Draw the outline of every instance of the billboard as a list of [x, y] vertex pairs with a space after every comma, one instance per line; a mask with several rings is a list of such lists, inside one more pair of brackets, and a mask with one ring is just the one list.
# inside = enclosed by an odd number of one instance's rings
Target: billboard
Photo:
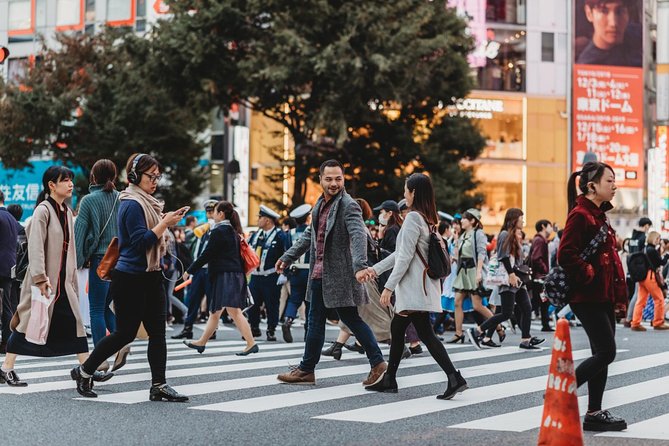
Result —
[[581, 168], [586, 153], [591, 152], [601, 161], [613, 166], [619, 187], [644, 188], [643, 105], [643, 33], [642, 29], [643, 11], [642, 0], [575, 0], [574, 17], [574, 57], [572, 75], [572, 161], [575, 171]]

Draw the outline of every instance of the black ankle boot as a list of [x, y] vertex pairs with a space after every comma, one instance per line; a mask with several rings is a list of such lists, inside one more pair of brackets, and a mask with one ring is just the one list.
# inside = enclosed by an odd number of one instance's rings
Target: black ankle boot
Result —
[[70, 373], [72, 380], [76, 381], [76, 385], [77, 391], [81, 396], [88, 398], [97, 398], [97, 394], [92, 391], [93, 385], [93, 376], [86, 378], [81, 375], [81, 371], [80, 367], [74, 367]]
[[0, 383], [6, 384], [12, 387], [26, 387], [28, 384], [25, 382], [21, 381], [17, 374], [13, 370], [7, 371], [9, 372], [4, 372], [0, 369]]
[[462, 376], [458, 370], [454, 373], [448, 375], [448, 386], [446, 390], [443, 394], [436, 397], [437, 399], [448, 400], [452, 399], [456, 394], [462, 392], [468, 388], [466, 380]]
[[160, 385], [152, 385], [150, 389], [150, 401], [157, 401], [180, 402], [188, 402], [189, 398], [176, 392], [173, 388], [166, 384]]
[[275, 335], [275, 331], [273, 330], [268, 330], [266, 333], [266, 337], [267, 341], [272, 342], [278, 341]]
[[383, 377], [378, 383], [365, 387], [365, 390], [372, 391], [382, 392], [387, 393], [397, 393], [398, 387], [395, 376], [392, 376], [385, 372]]
[[292, 318], [286, 318], [286, 319], [282, 326], [282, 331], [284, 342], [288, 343], [292, 343], [293, 339], [291, 331], [293, 320]]
[[342, 347], [345, 345], [336, 341], [331, 344], [329, 348], [323, 350], [321, 354], [324, 356], [330, 356], [337, 360], [340, 360], [342, 355]]
[[173, 339], [193, 339], [193, 330], [192, 326], [187, 326], [185, 325], [181, 332], [171, 337]]
[[364, 348], [359, 343], [355, 342], [351, 344], [345, 344], [344, 347], [351, 351], [357, 352], [360, 354], [364, 354], [365, 352]]

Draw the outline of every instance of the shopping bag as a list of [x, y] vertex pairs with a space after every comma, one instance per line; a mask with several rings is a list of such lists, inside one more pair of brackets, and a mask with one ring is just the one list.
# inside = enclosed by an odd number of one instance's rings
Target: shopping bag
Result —
[[487, 272], [484, 279], [483, 284], [485, 288], [491, 290], [495, 287], [505, 285], [509, 286], [509, 279], [508, 274], [506, 270], [503, 265], [499, 262], [496, 256], [493, 256], [488, 263]]
[[31, 286], [31, 312], [25, 335], [26, 340], [31, 343], [38, 345], [45, 345], [47, 341], [49, 326], [49, 307], [55, 299], [55, 295], [52, 295], [48, 298], [43, 296], [39, 288], [35, 286]]

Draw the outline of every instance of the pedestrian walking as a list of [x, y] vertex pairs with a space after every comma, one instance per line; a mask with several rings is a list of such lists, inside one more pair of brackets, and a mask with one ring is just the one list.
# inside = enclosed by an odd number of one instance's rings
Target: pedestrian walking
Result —
[[[65, 356], [75, 354], [81, 364], [88, 358], [88, 347], [86, 334], [79, 308], [76, 253], [72, 211], [64, 202], [72, 196], [74, 173], [64, 166], [50, 166], [43, 175], [42, 184], [44, 189], [40, 192], [32, 218], [26, 229], [28, 245], [29, 262], [22, 285], [20, 302], [10, 324], [13, 331], [7, 343], [7, 352], [0, 371], [0, 382], [13, 386], [27, 386], [13, 370], [18, 355], [42, 357]], [[33, 294], [35, 289], [48, 301], [48, 321], [44, 330], [32, 330], [37, 324], [31, 322], [42, 318], [36, 311], [33, 315]], [[97, 372], [94, 368], [89, 376], [92, 387], [92, 381], [105, 381], [113, 377], [112, 373]]]
[[[624, 271], [616, 248], [616, 235], [609, 223], [606, 212], [612, 209], [611, 201], [616, 194], [615, 173], [609, 165], [599, 162], [587, 162], [580, 171], [575, 172], [569, 177], [568, 188], [569, 213], [558, 251], [558, 263], [565, 269], [570, 287], [570, 307], [581, 323], [588, 337], [593, 355], [578, 365], [576, 372], [577, 386], [588, 383], [588, 407], [582, 427], [587, 431], [617, 431], [626, 429], [627, 425], [623, 419], [614, 416], [607, 410], [602, 410], [602, 400], [608, 376], [608, 365], [614, 361], [616, 354], [615, 329], [615, 306], [625, 307], [627, 300], [627, 294]], [[581, 258], [582, 252], [595, 238], [600, 231], [606, 231], [606, 235], [595, 256], [585, 260]]]
[[205, 347], [212, 334], [216, 331], [223, 309], [229, 315], [247, 343], [246, 348], [237, 356], [245, 356], [251, 353], [257, 353], [259, 349], [252, 335], [250, 325], [242, 313], [246, 305], [248, 290], [243, 264], [240, 252], [240, 238], [244, 235], [239, 216], [230, 202], [222, 201], [217, 204], [214, 214], [215, 225], [212, 229], [207, 247], [199, 258], [195, 260], [186, 273], [185, 278], [197, 271], [205, 264], [209, 265], [209, 274], [211, 294], [210, 315], [203, 333], [199, 339], [193, 342], [183, 341], [185, 345], [196, 350], [200, 353], [205, 352]]
[[[310, 261], [308, 250], [295, 262], [291, 266], [285, 273], [288, 277], [290, 286], [290, 292], [284, 314], [284, 322], [282, 326], [282, 330], [283, 338], [286, 343], [293, 343], [293, 338], [291, 328], [297, 316], [298, 309], [305, 303], [307, 316], [309, 304], [306, 300], [309, 275], [309, 267]], [[289, 216], [295, 220], [297, 226], [289, 231], [288, 249], [300, 239], [309, 226], [309, 220], [312, 206], [308, 204], [304, 204], [297, 207], [290, 212]], [[304, 325], [304, 339], [306, 340], [308, 329], [308, 316]]]
[[638, 296], [633, 311], [633, 317], [631, 323], [631, 330], [636, 331], [646, 331], [645, 327], [641, 326], [642, 315], [649, 296], [653, 299], [654, 311], [654, 316], [651, 324], [654, 330], [669, 330], [669, 325], [665, 323], [665, 295], [666, 285], [661, 271], [663, 266], [667, 263], [668, 257], [661, 257], [658, 247], [660, 243], [660, 233], [653, 231], [648, 234], [646, 241], [645, 252], [648, 263], [648, 272], [644, 280], [638, 283]]
[[250, 237], [249, 244], [256, 252], [261, 261], [257, 269], [252, 272], [249, 287], [254, 300], [254, 304], [248, 313], [252, 331], [254, 338], [262, 335], [259, 327], [260, 321], [260, 307], [264, 304], [267, 317], [267, 341], [277, 341], [275, 331], [279, 321], [279, 306], [282, 283], [279, 283], [280, 273], [276, 271], [275, 264], [284, 253], [289, 242], [285, 233], [276, 225], [279, 214], [265, 205], [261, 205], [258, 216], [258, 231]]
[[187, 207], [163, 214], [163, 203], [153, 196], [161, 178], [161, 165], [153, 156], [146, 154], [134, 154], [128, 160], [126, 170], [129, 186], [121, 193], [118, 215], [118, 237], [119, 257], [112, 274], [110, 290], [116, 313], [117, 323], [115, 331], [100, 341], [84, 364], [71, 371], [72, 378], [76, 381], [78, 393], [85, 397], [98, 397], [93, 391], [91, 377], [101, 363], [134, 340], [142, 322], [149, 337], [147, 354], [151, 372], [151, 384], [149, 395], [150, 401], [187, 401], [188, 397], [179, 394], [167, 384], [165, 375], [167, 350], [165, 337], [166, 299], [162, 283], [163, 277], [160, 262], [166, 248], [166, 230], [182, 219], [187, 211]]
[[2, 325], [2, 339], [0, 342], [0, 349], [3, 354], [6, 350], [6, 346], [11, 333], [10, 326], [10, 322], [16, 309], [16, 304], [13, 299], [11, 270], [16, 265], [18, 236], [20, 227], [17, 221], [11, 213], [6, 208], [4, 202], [5, 200], [4, 193], [0, 190], [0, 322]]
[[427, 347], [430, 353], [447, 375], [448, 383], [446, 390], [437, 399], [450, 399], [467, 388], [467, 383], [452, 363], [443, 345], [434, 334], [429, 316], [429, 312], [441, 312], [441, 284], [439, 280], [430, 278], [426, 273], [427, 266], [422, 259], [427, 259], [431, 232], [438, 222], [434, 193], [431, 181], [428, 176], [415, 172], [406, 180], [404, 195], [409, 211], [398, 234], [396, 251], [385, 259], [367, 270], [370, 277], [375, 277], [389, 269], [393, 269], [381, 295], [381, 303], [386, 306], [390, 306], [392, 293], [395, 292], [394, 316], [391, 323], [391, 342], [390, 355], [387, 369], [380, 382], [366, 386], [367, 390], [386, 392], [397, 392], [396, 375], [404, 347], [404, 335], [409, 324], [413, 323], [420, 339]]
[[549, 309], [550, 303], [540, 297], [543, 289], [541, 282], [548, 272], [550, 268], [548, 239], [553, 232], [553, 227], [550, 221], [544, 219], [536, 222], [535, 226], [536, 234], [533, 238], [530, 251], [529, 262], [532, 272], [533, 281], [530, 285], [530, 289], [531, 297], [534, 310], [539, 309], [542, 323], [542, 332], [553, 332], [554, 330], [550, 324]]
[[363, 384], [368, 385], [378, 383], [387, 367], [370, 327], [359, 316], [357, 306], [368, 303], [368, 298], [362, 285], [355, 280], [366, 275], [367, 259], [365, 226], [360, 207], [344, 189], [344, 168], [337, 160], [327, 160], [320, 167], [320, 182], [323, 192], [313, 210], [311, 224], [301, 237], [276, 263], [277, 272], [282, 272], [308, 250], [310, 254], [309, 307], [309, 326], [303, 358], [299, 366], [288, 372], [278, 376], [279, 380], [286, 383], [303, 384], [316, 384], [314, 371], [319, 361], [325, 338], [325, 327], [328, 309], [335, 309], [339, 316], [353, 332], [365, 350], [371, 369]]
[[[114, 332], [116, 325], [115, 316], [110, 307], [111, 299], [109, 292], [109, 283], [100, 279], [97, 274], [96, 270], [105, 253], [110, 242], [118, 233], [117, 221], [119, 194], [115, 186], [117, 171], [115, 164], [109, 159], [100, 159], [91, 168], [89, 192], [81, 201], [78, 214], [74, 224], [74, 230], [77, 253], [77, 269], [88, 268], [88, 294], [91, 325], [91, 331], [94, 347], [109, 332]], [[101, 366], [105, 370], [109, 368], [109, 364], [105, 361]], [[118, 359], [122, 358], [121, 354]]]

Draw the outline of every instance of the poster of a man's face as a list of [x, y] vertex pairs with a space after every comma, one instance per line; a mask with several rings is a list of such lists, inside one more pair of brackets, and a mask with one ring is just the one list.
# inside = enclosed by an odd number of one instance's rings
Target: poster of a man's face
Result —
[[643, 58], [642, 49], [642, 27], [640, 21], [642, 9], [642, 0], [576, 0], [575, 17], [576, 22], [575, 31], [575, 63], [580, 64], [641, 67]]

